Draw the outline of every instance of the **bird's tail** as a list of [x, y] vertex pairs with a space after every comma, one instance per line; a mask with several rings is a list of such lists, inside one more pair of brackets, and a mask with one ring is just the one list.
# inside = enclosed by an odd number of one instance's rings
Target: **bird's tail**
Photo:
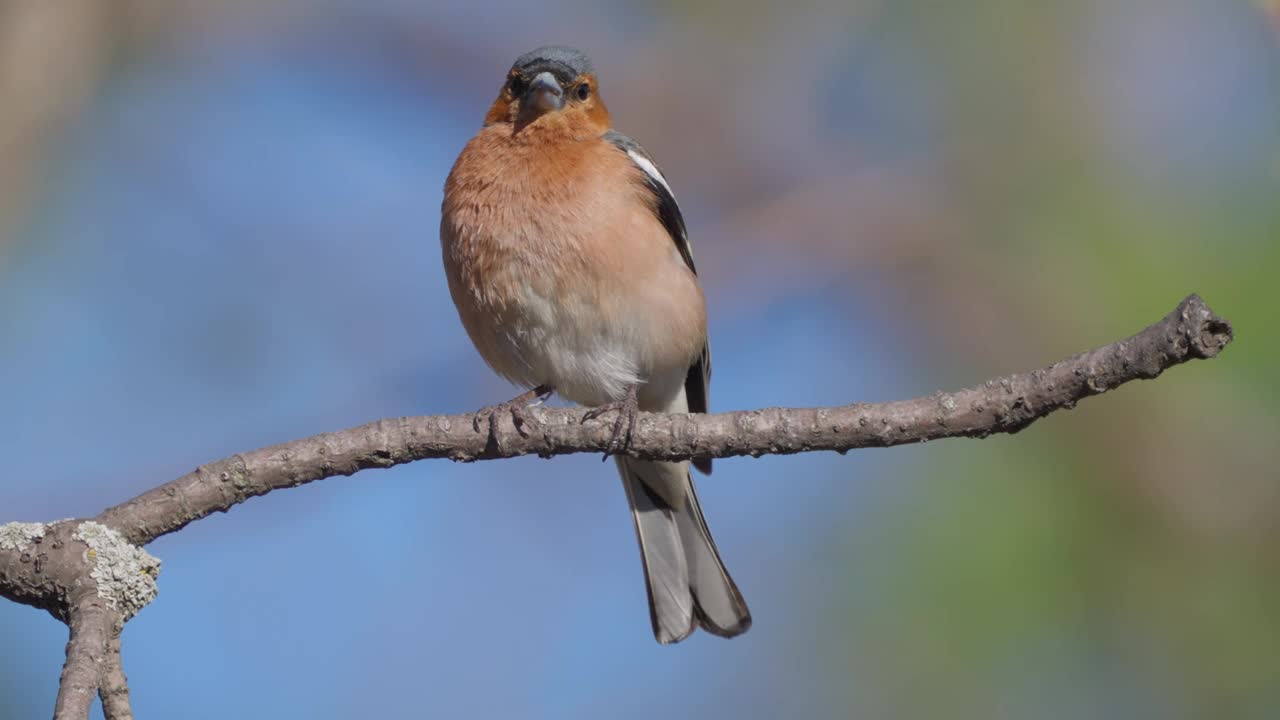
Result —
[[733, 637], [746, 631], [751, 625], [750, 613], [737, 587], [723, 565], [702, 513], [687, 463], [656, 462], [618, 456], [616, 460], [632, 511], [645, 573], [653, 631], [658, 642], [665, 644], [677, 642], [688, 636], [698, 626], [720, 637]]

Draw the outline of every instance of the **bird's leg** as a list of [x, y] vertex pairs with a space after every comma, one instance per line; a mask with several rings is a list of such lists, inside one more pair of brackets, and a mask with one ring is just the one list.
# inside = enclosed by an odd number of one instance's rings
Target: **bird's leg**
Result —
[[529, 437], [529, 433], [525, 430], [525, 425], [536, 426], [541, 422], [528, 413], [530, 405], [536, 400], [543, 400], [555, 390], [549, 385], [544, 383], [505, 402], [486, 407], [476, 412], [473, 418], [473, 430], [480, 432], [482, 424], [487, 423], [490, 442], [497, 444], [497, 424], [499, 418], [504, 411], [511, 414], [517, 432], [523, 437]]
[[638, 384], [632, 384], [627, 389], [625, 397], [621, 400], [597, 406], [585, 413], [582, 418], [583, 423], [597, 418], [606, 413], [616, 411], [618, 415], [613, 427], [611, 439], [604, 456], [605, 461], [612, 455], [626, 450], [630, 445], [639, 409], [638, 404]]

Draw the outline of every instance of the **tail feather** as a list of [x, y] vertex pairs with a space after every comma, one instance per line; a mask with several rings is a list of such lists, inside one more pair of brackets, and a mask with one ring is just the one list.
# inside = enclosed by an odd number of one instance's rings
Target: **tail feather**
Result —
[[701, 627], [712, 634], [728, 638], [741, 634], [750, 628], [752, 620], [749, 610], [736, 584], [725, 568], [706, 523], [691, 477], [688, 480], [688, 499], [685, 509], [674, 514], [684, 548], [689, 569], [690, 588], [694, 596], [695, 606]]
[[751, 623], [750, 613], [738, 589], [724, 567], [708, 529], [689, 475], [688, 463], [660, 463], [617, 456], [616, 461], [631, 506], [645, 572], [654, 636], [662, 644], [679, 642], [700, 626], [717, 636], [732, 637], [747, 631]]
[[694, 602], [688, 579], [688, 566], [677, 526], [667, 503], [648, 488], [638, 474], [628, 467], [634, 460], [617, 456], [616, 460], [632, 511], [646, 581], [653, 632], [659, 643], [667, 644], [683, 640], [696, 628]]

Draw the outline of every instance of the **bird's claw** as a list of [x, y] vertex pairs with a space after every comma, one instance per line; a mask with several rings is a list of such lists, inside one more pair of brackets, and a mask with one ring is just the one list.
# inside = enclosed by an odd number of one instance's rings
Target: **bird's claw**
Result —
[[509, 413], [512, 418], [514, 427], [521, 437], [526, 438], [532, 436], [528, 428], [537, 429], [542, 422], [530, 412], [530, 403], [551, 394], [551, 388], [544, 386], [539, 386], [510, 400], [483, 408], [475, 413], [472, 419], [473, 430], [480, 433], [483, 426], [487, 425], [489, 443], [496, 447], [498, 443], [498, 424], [503, 413]]
[[474, 431], [479, 432], [487, 425], [489, 440], [497, 441], [498, 426], [501, 416], [505, 413], [509, 413], [512, 418], [516, 430], [523, 438], [531, 437], [525, 426], [531, 424], [535, 424], [539, 421], [528, 414], [526, 405], [505, 402], [483, 408], [475, 413], [472, 423]]
[[617, 412], [618, 416], [615, 421], [612, 429], [611, 438], [606, 448], [602, 461], [607, 460], [610, 456], [623, 452], [630, 447], [639, 409], [638, 405], [637, 388], [632, 386], [623, 400], [612, 402], [597, 406], [591, 409], [582, 416], [582, 423], [594, 420], [610, 412]]

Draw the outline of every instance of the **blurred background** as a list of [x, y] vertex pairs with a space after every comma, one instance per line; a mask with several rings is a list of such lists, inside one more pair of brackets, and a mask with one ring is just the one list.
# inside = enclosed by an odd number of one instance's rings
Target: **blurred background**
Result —
[[[594, 57], [615, 122], [659, 158], [684, 206], [708, 298], [716, 362], [713, 409], [839, 404], [921, 395], [1039, 366], [1138, 331], [1194, 290], [1237, 326], [1237, 340], [1218, 361], [1193, 363], [1053, 416], [1016, 436], [853, 453], [723, 461], [700, 489], [717, 540], [756, 617], [752, 632], [730, 643], [701, 634], [673, 648], [653, 643], [633, 532], [617, 477], [593, 455], [458, 465], [434, 461], [326, 481], [253, 501], [150, 546], [164, 562], [160, 599], [127, 626], [124, 657], [139, 718], [413, 717], [628, 718], [1280, 718], [1280, 397], [1275, 273], [1280, 269], [1280, 4], [1274, 0], [1090, 0], [1068, 3], [851, 0], [836, 8], [808, 2], [546, 2], [2, 0], [0, 13], [0, 521], [86, 516], [229, 453], [396, 415], [468, 411], [514, 394], [479, 363], [448, 302], [436, 233], [442, 181], [519, 53], [545, 43], [577, 44]], [[61, 664], [66, 628], [36, 610], [0, 602], [0, 718], [48, 717]]]

